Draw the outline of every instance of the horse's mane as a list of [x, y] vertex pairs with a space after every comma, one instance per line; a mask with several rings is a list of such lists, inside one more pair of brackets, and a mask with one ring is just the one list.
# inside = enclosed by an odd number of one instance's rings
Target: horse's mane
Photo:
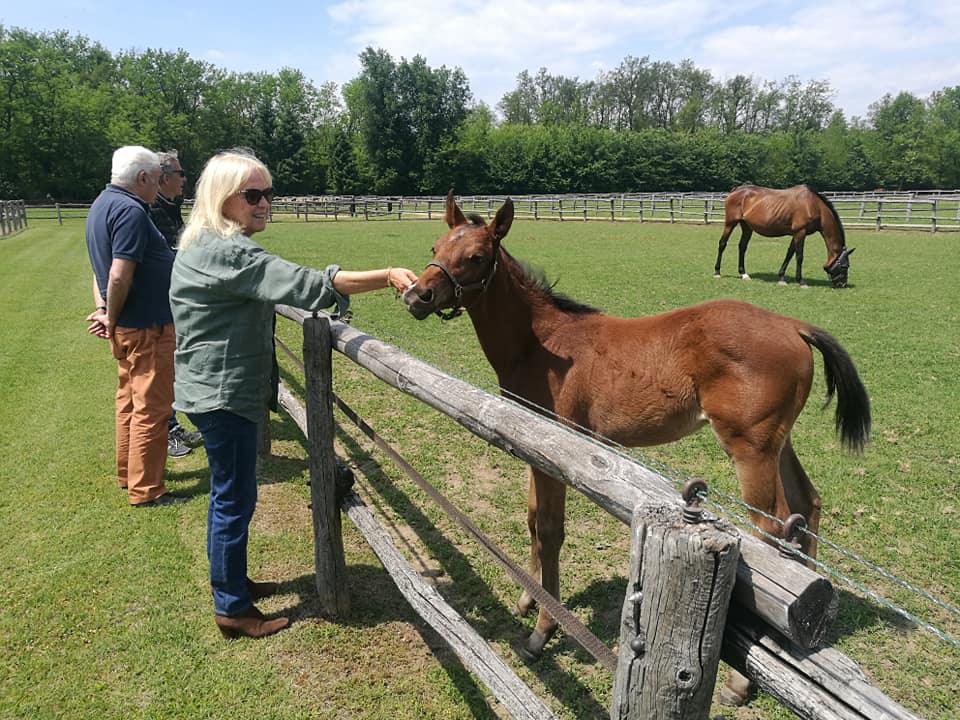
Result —
[[544, 298], [548, 302], [561, 311], [572, 314], [595, 314], [601, 312], [598, 308], [581, 303], [565, 295], [554, 290], [555, 283], [550, 282], [543, 271], [523, 261], [517, 260], [507, 250], [501, 246], [501, 250], [507, 258], [513, 262], [520, 270], [520, 276], [518, 280], [528, 289]]
[[807, 189], [814, 194], [828, 207], [832, 214], [838, 227], [841, 244], [841, 248], [846, 247], [845, 238], [845, 231], [838, 212], [830, 200], [823, 194], [813, 187], [808, 184], [803, 184]]

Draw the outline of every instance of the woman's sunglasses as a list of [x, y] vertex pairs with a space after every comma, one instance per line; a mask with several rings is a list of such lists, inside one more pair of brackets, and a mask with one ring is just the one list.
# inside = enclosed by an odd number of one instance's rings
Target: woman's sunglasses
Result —
[[261, 198], [265, 198], [268, 203], [271, 203], [274, 195], [274, 189], [272, 187], [264, 189], [250, 188], [238, 191], [238, 194], [242, 195], [248, 204], [252, 206], [259, 204]]

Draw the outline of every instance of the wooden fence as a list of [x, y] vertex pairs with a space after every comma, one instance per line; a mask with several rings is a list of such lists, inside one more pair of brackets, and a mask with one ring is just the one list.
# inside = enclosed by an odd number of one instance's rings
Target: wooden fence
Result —
[[[725, 193], [686, 192], [664, 193], [587, 194], [569, 195], [514, 195], [515, 217], [539, 220], [690, 223], [701, 224], [723, 224]], [[927, 190], [910, 192], [824, 192], [835, 206], [845, 226], [849, 228], [926, 230], [931, 232], [960, 231], [960, 191]], [[271, 208], [271, 221], [408, 220], [431, 220], [443, 217], [445, 198], [440, 196], [324, 196], [276, 197]], [[66, 220], [85, 217], [89, 205], [75, 204], [28, 205], [27, 210], [32, 220], [56, 219], [61, 224]], [[507, 196], [501, 195], [459, 196], [458, 203], [464, 211], [491, 217]], [[192, 203], [188, 199], [183, 210], [188, 213]]]
[[[607, 221], [723, 224], [725, 193], [691, 193], [582, 194], [576, 195], [514, 195], [515, 217], [539, 220], [574, 221]], [[904, 193], [857, 193], [849, 192], [823, 193], [833, 202], [846, 228], [913, 229], [932, 231], [960, 231], [960, 191], [943, 191], [932, 190]], [[442, 219], [445, 203], [445, 197], [314, 196], [277, 198], [272, 207], [273, 219], [310, 221], [352, 219], [377, 220]], [[506, 195], [465, 196], [458, 197], [458, 203], [464, 211], [492, 217]]]
[[19, 231], [27, 227], [27, 222], [25, 204], [23, 200], [16, 200], [4, 201], [0, 200], [0, 238]]
[[[549, 718], [552, 713], [444, 600], [405, 561], [359, 497], [352, 493], [336, 505], [333, 443], [331, 351], [339, 351], [385, 383], [446, 414], [479, 437], [577, 489], [616, 518], [633, 526], [630, 575], [625, 602], [611, 716], [619, 718], [652, 717], [651, 708], [659, 707], [657, 717], [707, 718], [718, 655], [802, 717], [817, 720], [919, 720], [916, 716], [871, 686], [854, 662], [830, 648], [817, 648], [836, 615], [837, 599], [833, 586], [824, 578], [797, 563], [787, 561], [772, 548], [749, 535], [738, 534], [734, 544], [727, 543], [732, 592], [717, 586], [717, 577], [703, 578], [695, 564], [657, 570], [641, 559], [663, 553], [644, 550], [643, 543], [666, 536], [666, 531], [649, 531], [665, 513], [673, 526], [683, 504], [670, 482], [626, 456], [529, 411], [453, 377], [339, 321], [280, 306], [277, 312], [303, 326], [303, 363], [307, 396], [305, 406], [281, 385], [280, 402], [307, 437], [316, 550], [317, 588], [322, 608], [331, 615], [343, 615], [349, 608], [339, 509], [357, 525], [413, 607], [447, 641], [467, 668], [486, 684], [514, 718]], [[685, 648], [650, 634], [657, 623], [648, 622], [655, 607], [687, 607], [699, 587], [712, 589], [710, 612], [699, 611], [686, 629], [698, 639]], [[697, 534], [703, 530], [685, 532], [658, 543], [704, 547]], [[651, 577], [690, 580], [671, 589], [666, 581], [636, 590]], [[675, 703], [669, 714], [663, 710], [665, 695]], [[715, 555], [709, 568], [719, 568]], [[702, 524], [717, 531], [716, 522]], [[683, 653], [699, 653], [693, 660]]]

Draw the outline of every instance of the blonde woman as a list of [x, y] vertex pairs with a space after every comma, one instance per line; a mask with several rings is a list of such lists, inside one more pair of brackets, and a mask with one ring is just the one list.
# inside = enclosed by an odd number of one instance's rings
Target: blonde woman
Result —
[[266, 410], [271, 392], [273, 306], [278, 303], [315, 311], [335, 304], [342, 311], [349, 305], [349, 295], [390, 287], [402, 292], [417, 279], [413, 271], [397, 267], [365, 271], [347, 271], [331, 264], [321, 271], [291, 263], [262, 249], [250, 236], [265, 229], [273, 194], [272, 179], [267, 167], [248, 151], [232, 150], [218, 154], [208, 162], [197, 183], [194, 209], [184, 230], [171, 277], [170, 298], [176, 332], [175, 377], [175, 409], [186, 413], [203, 435], [211, 474], [207, 545], [216, 624], [225, 637], [247, 636], [257, 638], [276, 633], [289, 625], [288, 617], [265, 618], [253, 602], [277, 591], [277, 583], [255, 583], [247, 577], [247, 531], [256, 505], [257, 487], [255, 474], [257, 423]]

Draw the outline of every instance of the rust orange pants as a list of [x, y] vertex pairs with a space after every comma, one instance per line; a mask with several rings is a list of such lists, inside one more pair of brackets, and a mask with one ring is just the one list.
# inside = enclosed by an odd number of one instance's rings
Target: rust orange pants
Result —
[[153, 500], [167, 492], [164, 477], [167, 454], [168, 422], [171, 415], [173, 398], [175, 333], [173, 323], [142, 328], [116, 328], [111, 343], [114, 356], [118, 362], [118, 385], [116, 395], [116, 455], [118, 480], [121, 487], [126, 487], [130, 503], [135, 505]]

